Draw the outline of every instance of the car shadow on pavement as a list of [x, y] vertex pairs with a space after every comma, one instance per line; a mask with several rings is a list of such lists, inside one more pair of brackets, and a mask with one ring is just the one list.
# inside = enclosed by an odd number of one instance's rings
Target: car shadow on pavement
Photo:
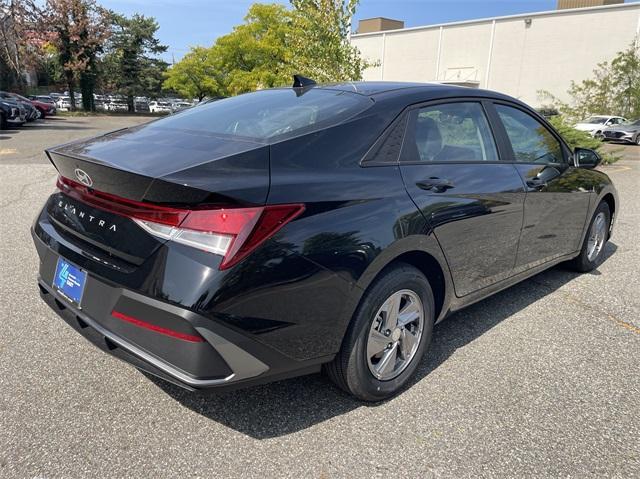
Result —
[[[361, 407], [376, 407], [384, 403], [366, 403], [353, 398], [336, 387], [323, 375], [319, 374], [285, 380], [235, 391], [220, 393], [197, 393], [189, 392], [148, 374], [144, 373], [155, 384], [182, 405], [210, 419], [256, 439], [266, 439], [291, 434]], [[565, 285], [580, 275], [559, 265], [452, 315], [435, 327], [430, 353], [421, 362], [407, 390], [430, 374], [459, 349], [470, 343], [506, 319]], [[605, 251], [605, 261], [616, 251], [617, 245], [608, 242]], [[591, 274], [599, 274], [597, 270]]]

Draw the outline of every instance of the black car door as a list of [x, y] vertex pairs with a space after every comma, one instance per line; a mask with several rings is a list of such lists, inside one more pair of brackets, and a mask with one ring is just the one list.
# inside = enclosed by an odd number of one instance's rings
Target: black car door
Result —
[[463, 296], [508, 277], [513, 271], [523, 217], [524, 189], [522, 180], [512, 164], [500, 161], [497, 147], [482, 102], [473, 100], [461, 100], [426, 104], [410, 111], [400, 161], [400, 168], [407, 190], [433, 231], [442, 248], [451, 271], [457, 296]]
[[515, 105], [495, 102], [495, 108], [500, 122], [503, 127], [510, 144], [509, 160], [513, 161], [524, 182], [527, 191], [524, 210], [524, 223], [517, 256], [515, 272], [521, 271], [561, 256], [578, 250], [587, 217], [592, 187], [587, 179], [589, 175], [585, 170], [574, 167], [571, 154], [557, 136], [540, 120], [524, 109]]

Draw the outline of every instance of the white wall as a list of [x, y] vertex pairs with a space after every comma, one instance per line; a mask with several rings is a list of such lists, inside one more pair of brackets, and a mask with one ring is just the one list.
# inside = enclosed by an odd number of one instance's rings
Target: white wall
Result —
[[[589, 77], [599, 62], [612, 59], [617, 52], [627, 47], [640, 32], [640, 2], [613, 6], [549, 12], [433, 26], [357, 35], [352, 35], [352, 44], [358, 47], [365, 58], [378, 62], [379, 66], [367, 69], [364, 74], [364, 80], [417, 81], [424, 82], [462, 80], [475, 81], [479, 87], [500, 91], [518, 98], [534, 106], [540, 106], [539, 90], [547, 90], [563, 100], [568, 100], [566, 92], [572, 80], [580, 81]], [[532, 20], [528, 27], [525, 22], [526, 17]]]

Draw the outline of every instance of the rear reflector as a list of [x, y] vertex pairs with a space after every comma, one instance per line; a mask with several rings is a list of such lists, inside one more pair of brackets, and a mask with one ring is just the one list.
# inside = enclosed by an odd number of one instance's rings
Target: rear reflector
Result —
[[204, 339], [200, 336], [192, 335], [155, 325], [131, 316], [127, 315], [115, 310], [113, 310], [110, 315], [115, 318], [158, 333], [178, 339], [191, 342], [204, 342]]
[[159, 238], [179, 243], [223, 256], [219, 269], [226, 269], [238, 263], [285, 225], [303, 213], [305, 208], [303, 204], [271, 205], [259, 207], [236, 208], [188, 209], [168, 207], [151, 203], [134, 201], [91, 189], [76, 182], [60, 176], [56, 185], [62, 192], [92, 206], [133, 220], [148, 233]]

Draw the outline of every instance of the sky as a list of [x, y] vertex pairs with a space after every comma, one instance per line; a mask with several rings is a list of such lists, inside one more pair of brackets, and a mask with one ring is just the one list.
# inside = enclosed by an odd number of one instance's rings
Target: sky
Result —
[[[102, 6], [127, 15], [138, 13], [155, 17], [160, 26], [158, 38], [170, 48], [163, 56], [167, 62], [177, 61], [188, 51], [190, 46], [211, 46], [217, 37], [230, 32], [234, 26], [241, 23], [250, 5], [259, 0], [99, 0]], [[405, 26], [408, 27], [523, 13], [555, 10], [557, 0], [361, 0], [354, 19], [354, 30], [359, 19], [381, 16], [405, 21]], [[260, 0], [265, 3], [274, 2], [288, 4], [287, 0]]]

